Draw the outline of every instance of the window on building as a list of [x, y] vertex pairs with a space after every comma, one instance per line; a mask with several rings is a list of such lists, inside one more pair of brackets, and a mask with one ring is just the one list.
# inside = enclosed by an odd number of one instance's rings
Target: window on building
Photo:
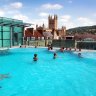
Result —
[[17, 42], [18, 42], [18, 33], [14, 33], [14, 41]]

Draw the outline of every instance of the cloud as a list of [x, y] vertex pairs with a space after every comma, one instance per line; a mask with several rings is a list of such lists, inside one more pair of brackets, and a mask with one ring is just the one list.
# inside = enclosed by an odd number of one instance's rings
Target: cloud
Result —
[[66, 26], [67, 29], [76, 27], [81, 26], [91, 26], [96, 24], [96, 22], [95, 24], [96, 20], [94, 19], [87, 18], [85, 17], [74, 18], [70, 15], [64, 15], [60, 16], [60, 17], [58, 21], [59, 23], [58, 22], [59, 26], [63, 26], [61, 25]]
[[15, 3], [10, 3], [6, 5], [3, 5], [0, 10], [0, 15], [2, 15], [5, 16], [3, 15], [7, 16], [16, 14], [20, 13], [20, 10], [19, 9], [23, 7], [23, 4], [20, 2], [13, 2]]
[[65, 28], [67, 29], [76, 27], [76, 24], [74, 22], [70, 21], [63, 24], [67, 27]]
[[14, 19], [23, 20], [24, 22], [28, 22], [29, 20], [29, 18], [25, 15], [21, 14], [17, 14], [13, 16]]
[[47, 26], [48, 28], [48, 20], [44, 18], [40, 18], [42, 19], [35, 19], [31, 20], [32, 22], [30, 23], [34, 24], [34, 29], [35, 27], [35, 25], [38, 24], [40, 26], [42, 26], [43, 22], [46, 28]]
[[16, 2], [12, 3], [9, 5], [11, 8], [18, 9], [22, 8], [23, 4], [20, 2]]
[[41, 6], [43, 9], [47, 9], [52, 10], [50, 9], [58, 10], [63, 8], [63, 6], [59, 4], [53, 4], [47, 3], [49, 4], [44, 4]]
[[88, 18], [84, 17], [80, 17], [76, 20], [80, 21], [78, 22], [85, 26], [92, 25], [96, 24], [95, 23], [94, 21]]
[[6, 12], [6, 13], [12, 15], [21, 13], [17, 10], [9, 10], [7, 11]]
[[4, 16], [5, 14], [4, 10], [0, 9], [0, 16]]
[[70, 20], [71, 21], [64, 22], [66, 21], [58, 21], [59, 23], [58, 22], [59, 26], [59, 27], [63, 26], [67, 27], [65, 28], [67, 29], [71, 28], [76, 27], [76, 24]]
[[30, 27], [33, 28], [31, 27], [36, 28], [33, 24], [38, 24], [39, 23], [35, 23], [34, 18], [33, 20], [31, 19], [27, 16], [23, 14], [17, 14], [13, 16], [14, 19], [23, 20], [23, 22], [29, 23], [32, 24]]
[[96, 17], [96, 13], [94, 13], [93, 16]]
[[23, 21], [28, 23], [35, 24], [31, 26], [34, 28], [36, 28], [36, 24], [39, 24], [37, 25], [42, 26], [43, 22], [44, 23], [46, 27], [48, 21], [46, 21], [48, 20], [43, 18], [39, 19], [41, 18], [36, 19], [32, 19], [27, 16], [23, 14], [18, 14], [13, 16], [14, 19], [23, 20]]
[[39, 16], [44, 17], [48, 16], [49, 14], [50, 13], [41, 12], [39, 15]]
[[71, 18], [71, 16], [69, 15], [64, 15], [60, 17], [60, 21], [64, 22], [68, 22]]
[[71, 28], [76, 27], [76, 25], [72, 19], [71, 20], [72, 16], [70, 15], [66, 15], [68, 14], [60, 16], [59, 20], [58, 18], [58, 23], [59, 27], [58, 25], [59, 29], [61, 26], [65, 26], [67, 30], [68, 29]]

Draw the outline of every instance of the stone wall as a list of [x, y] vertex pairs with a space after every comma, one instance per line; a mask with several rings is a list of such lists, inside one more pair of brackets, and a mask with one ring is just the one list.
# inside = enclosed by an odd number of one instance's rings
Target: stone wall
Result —
[[31, 41], [26, 41], [25, 40], [24, 45], [35, 46], [43, 46], [44, 47], [48, 45], [48, 44], [52, 44], [52, 40], [29, 40]]

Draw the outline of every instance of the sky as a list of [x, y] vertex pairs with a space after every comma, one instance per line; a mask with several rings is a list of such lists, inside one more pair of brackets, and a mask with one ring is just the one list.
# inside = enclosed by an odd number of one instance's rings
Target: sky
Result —
[[45, 25], [47, 29], [48, 26], [48, 16], [50, 15], [54, 16], [55, 13], [58, 17], [58, 28], [62, 28], [60, 27], [65, 26], [67, 29], [77, 27], [85, 26], [89, 26], [96, 25], [96, 0], [0, 0], [0, 17], [6, 17], [16, 19], [23, 20], [24, 22], [34, 24], [34, 25], [30, 26], [35, 28], [36, 24], [39, 24], [37, 25], [42, 26], [43, 22]]

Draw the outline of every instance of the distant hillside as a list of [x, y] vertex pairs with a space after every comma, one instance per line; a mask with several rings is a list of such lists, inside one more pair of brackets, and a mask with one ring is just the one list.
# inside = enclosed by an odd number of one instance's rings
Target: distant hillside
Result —
[[86, 33], [96, 34], [96, 25], [92, 26], [89, 26], [79, 27], [68, 29], [67, 32], [68, 36], [70, 34], [74, 34], [73, 35], [77, 33], [81, 34]]

